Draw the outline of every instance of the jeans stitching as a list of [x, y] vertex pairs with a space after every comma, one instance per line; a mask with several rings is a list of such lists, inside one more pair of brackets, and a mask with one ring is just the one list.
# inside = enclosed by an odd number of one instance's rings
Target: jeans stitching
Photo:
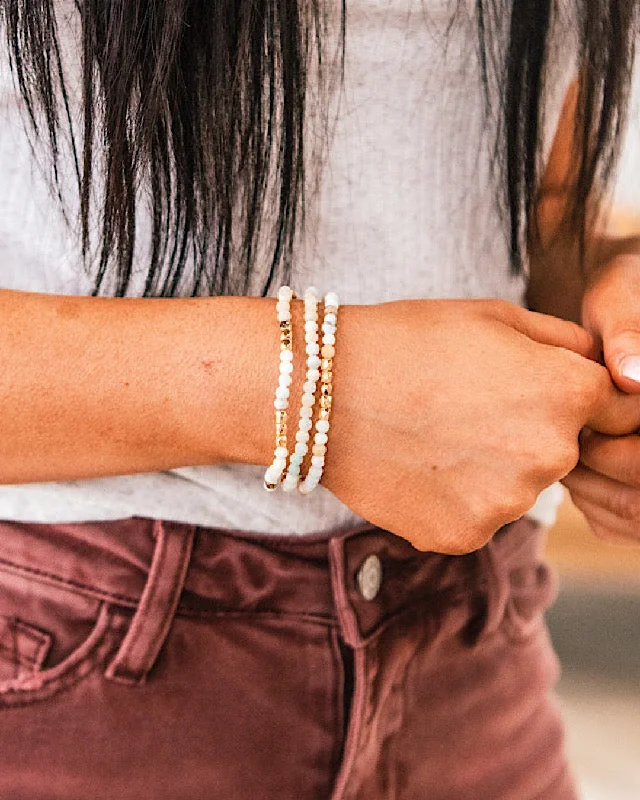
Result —
[[0, 558], [0, 571], [3, 566], [11, 570], [15, 570], [32, 576], [36, 578], [44, 578], [58, 585], [79, 590], [82, 593], [87, 593], [93, 596], [99, 595], [105, 599], [109, 599], [127, 604], [137, 604], [138, 601], [130, 596], [90, 586], [77, 581], [70, 580], [40, 569], [19, 564]]

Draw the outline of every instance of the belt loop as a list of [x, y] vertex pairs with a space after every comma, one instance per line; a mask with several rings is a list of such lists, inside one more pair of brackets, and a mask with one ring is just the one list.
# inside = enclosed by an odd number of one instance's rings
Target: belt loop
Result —
[[168, 634], [184, 584], [191, 554], [196, 526], [153, 520], [153, 534], [156, 541], [147, 581], [127, 632], [115, 657], [106, 670], [106, 678], [130, 685], [144, 683]]
[[478, 552], [481, 558], [481, 567], [486, 571], [487, 583], [487, 616], [483, 636], [496, 632], [503, 620], [510, 597], [510, 584], [509, 577], [504, 568], [504, 564], [495, 541], [491, 540]]

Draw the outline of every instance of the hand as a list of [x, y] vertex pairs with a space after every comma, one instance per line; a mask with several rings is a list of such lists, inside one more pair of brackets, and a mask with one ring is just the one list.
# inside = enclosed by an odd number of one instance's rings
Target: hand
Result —
[[539, 492], [571, 471], [579, 458], [578, 434], [585, 425], [606, 433], [622, 433], [640, 424], [640, 400], [616, 391], [605, 368], [590, 360], [594, 353], [592, 338], [577, 325], [525, 310], [501, 301], [422, 301], [391, 302], [375, 306], [348, 306], [341, 308], [334, 371], [332, 426], [323, 483], [349, 507], [364, 518], [411, 541], [419, 549], [448, 553], [466, 553], [481, 547], [503, 525], [521, 516], [533, 505]]
[[[586, 430], [581, 436], [580, 463], [563, 482], [570, 492], [573, 502], [582, 512], [596, 535], [612, 543], [629, 544], [640, 544], [640, 436], [631, 435], [615, 438], [599, 435]], [[613, 379], [620, 388], [633, 395], [640, 392], [640, 258], [632, 256], [616, 257], [600, 271], [585, 294], [583, 302], [583, 323], [602, 346], [605, 362]]]
[[636, 435], [618, 437], [604, 436], [585, 429], [580, 437], [580, 464], [562, 482], [568, 489], [575, 505], [582, 512], [594, 533], [600, 538], [611, 543], [626, 545], [640, 544], [640, 437]]

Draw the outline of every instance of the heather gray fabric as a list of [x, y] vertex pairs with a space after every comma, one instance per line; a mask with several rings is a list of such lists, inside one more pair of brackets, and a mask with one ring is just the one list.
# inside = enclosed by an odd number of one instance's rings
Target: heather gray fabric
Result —
[[[344, 303], [374, 303], [404, 298], [452, 298], [497, 297], [521, 303], [524, 280], [509, 278], [505, 238], [497, 212], [488, 155], [496, 131], [483, 121], [473, 2], [350, 0], [345, 81], [338, 109], [338, 120], [322, 172], [320, 190], [310, 192], [308, 231], [298, 253], [293, 286], [300, 293], [308, 284], [337, 291]], [[59, 483], [0, 486], [0, 518], [39, 522], [74, 521], [146, 516], [242, 530], [299, 534], [343, 529], [361, 520], [322, 486], [309, 497], [262, 490], [263, 467], [235, 465], [181, 468], [170, 472]], [[77, 232], [66, 227], [57, 200], [49, 192], [42, 168], [46, 152], [33, 159], [23, 127], [24, 115], [3, 52], [0, 62], [0, 287], [69, 294], [86, 294], [90, 286], [81, 264]], [[549, 72], [545, 143], [548, 147], [572, 71], [565, 22], [558, 22]], [[72, 0], [63, 0], [59, 7], [66, 62], [71, 80], [78, 60]], [[142, 246], [138, 253], [138, 277], [131, 294], [139, 292], [146, 257]], [[75, 206], [70, 170], [66, 196], [72, 213]], [[549, 520], [548, 505], [538, 518]], [[452, 25], [450, 9], [460, 9]], [[314, 187], [318, 175], [310, 171]]]

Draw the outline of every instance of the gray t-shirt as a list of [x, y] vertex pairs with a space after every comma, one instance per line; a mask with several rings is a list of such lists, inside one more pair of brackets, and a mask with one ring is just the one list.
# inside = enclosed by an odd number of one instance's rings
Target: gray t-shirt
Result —
[[[322, 171], [321, 191], [310, 194], [307, 231], [294, 268], [293, 289], [300, 294], [307, 285], [338, 292], [343, 303], [375, 303], [405, 298], [502, 298], [521, 304], [525, 279], [509, 277], [507, 242], [498, 211], [489, 155], [495, 139], [495, 126], [484, 119], [473, 0], [457, 4], [442, 0], [349, 0], [345, 81], [340, 97], [338, 119]], [[339, 530], [361, 519], [322, 486], [308, 496], [263, 491], [263, 466], [224, 465], [189, 467], [159, 473], [62, 482], [0, 487], [0, 518], [41, 522], [94, 520], [140, 515], [250, 531], [303, 534]], [[0, 287], [65, 294], [87, 294], [91, 288], [83, 269], [77, 232], [67, 226], [41, 166], [47, 152], [33, 156], [24, 127], [25, 116], [3, 52], [0, 63]], [[547, 89], [545, 145], [548, 149], [573, 69], [566, 59], [557, 57], [564, 33], [558, 25]], [[73, 33], [67, 45], [73, 60]], [[459, 9], [452, 24], [452, 6]]]

